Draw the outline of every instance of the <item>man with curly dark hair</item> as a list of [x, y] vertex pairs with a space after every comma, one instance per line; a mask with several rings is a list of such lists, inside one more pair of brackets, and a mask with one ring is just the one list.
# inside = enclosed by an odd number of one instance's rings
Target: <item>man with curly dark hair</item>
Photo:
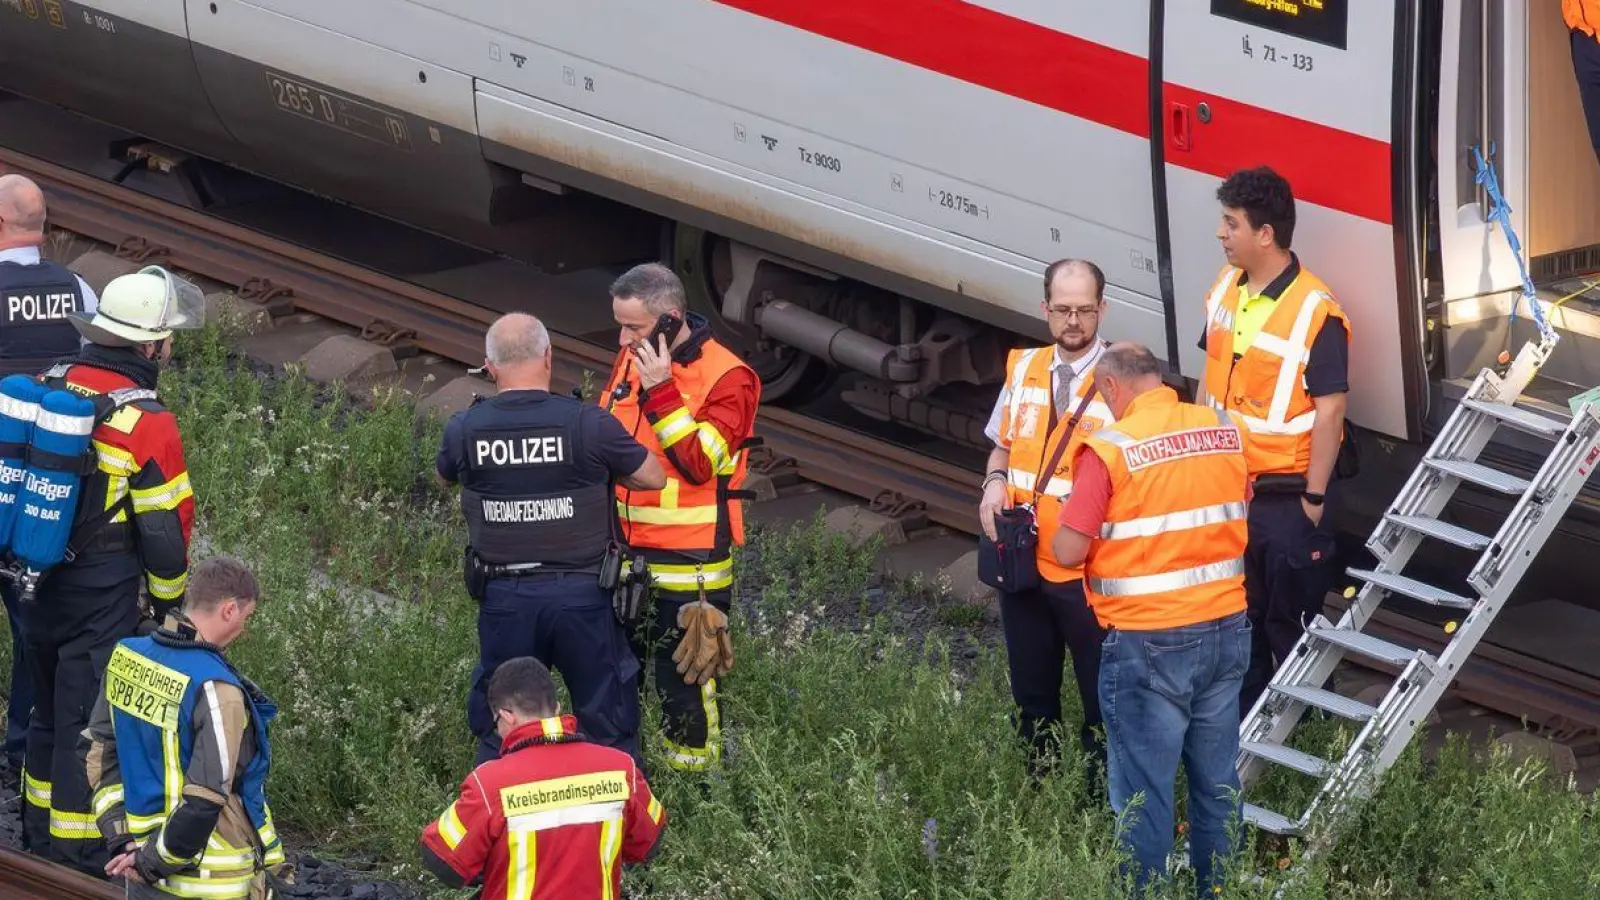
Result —
[[1350, 323], [1327, 284], [1304, 268], [1291, 248], [1296, 222], [1295, 202], [1289, 182], [1268, 167], [1236, 171], [1218, 188], [1222, 221], [1217, 234], [1228, 263], [1205, 298], [1206, 328], [1199, 345], [1207, 352], [1200, 401], [1236, 413], [1248, 431], [1247, 464], [1255, 495], [1249, 510], [1249, 544], [1243, 563], [1254, 646], [1239, 705], [1245, 716], [1300, 636], [1305, 623], [1320, 613], [1334, 574], [1334, 542], [1327, 500], [1345, 435]]

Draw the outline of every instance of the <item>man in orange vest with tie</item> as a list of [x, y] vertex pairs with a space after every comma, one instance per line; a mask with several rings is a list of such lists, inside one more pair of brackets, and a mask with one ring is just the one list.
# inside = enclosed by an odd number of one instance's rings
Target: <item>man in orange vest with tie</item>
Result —
[[[1187, 769], [1191, 851], [1198, 897], [1219, 893], [1225, 860], [1237, 849], [1227, 835], [1238, 814], [1239, 692], [1251, 653], [1251, 624], [1245, 612], [1246, 507], [1251, 495], [1246, 463], [1250, 439], [1232, 413], [1187, 403], [1162, 382], [1159, 363], [1146, 347], [1118, 343], [1105, 351], [1096, 367], [1096, 386], [1117, 420], [1086, 438], [1076, 459], [1074, 491], [1062, 509], [1052, 548], [1061, 565], [1085, 566], [1088, 602], [1108, 633], [1102, 648], [1099, 694], [1109, 747], [1108, 786], [1124, 844], [1132, 858], [1136, 891], [1163, 874], [1174, 842], [1173, 790], [1180, 759]], [[1127, 807], [1142, 794], [1137, 810]]]
[[1228, 262], [1205, 299], [1206, 327], [1200, 345], [1207, 352], [1199, 402], [1235, 413], [1250, 438], [1246, 458], [1255, 497], [1250, 511], [1245, 583], [1255, 644], [1241, 702], [1241, 716], [1246, 715], [1302, 634], [1304, 623], [1319, 614], [1334, 576], [1334, 541], [1328, 501], [1343, 440], [1351, 325], [1327, 285], [1303, 267], [1291, 247], [1297, 217], [1289, 183], [1270, 169], [1263, 167], [1233, 173], [1217, 190], [1223, 218], [1217, 234]]
[[1062, 721], [1061, 694], [1065, 656], [1070, 648], [1084, 719], [1080, 729], [1080, 745], [1089, 758], [1092, 782], [1105, 759], [1104, 744], [1094, 729], [1102, 725], [1097, 692], [1101, 631], [1085, 601], [1081, 568], [1058, 565], [1049, 549], [1060, 503], [1072, 488], [1071, 459], [1086, 433], [1110, 421], [1110, 410], [1090, 396], [1093, 368], [1105, 345], [1096, 334], [1105, 309], [1103, 272], [1092, 262], [1065, 258], [1050, 265], [1045, 273], [1042, 308], [1055, 344], [1044, 347], [1012, 350], [1007, 361], [1007, 378], [985, 433], [996, 445], [990, 453], [980, 509], [980, 525], [991, 540], [996, 538], [995, 516], [1010, 506], [1033, 505], [1037, 522], [1039, 587], [1022, 592], [1001, 592], [999, 603], [1019, 730], [1030, 748], [1030, 771], [1043, 775], [1052, 755], [1050, 731]]
[[1592, 143], [1596, 153], [1600, 157], [1600, 0], [1562, 0], [1563, 18], [1570, 32], [1570, 48], [1574, 72]]

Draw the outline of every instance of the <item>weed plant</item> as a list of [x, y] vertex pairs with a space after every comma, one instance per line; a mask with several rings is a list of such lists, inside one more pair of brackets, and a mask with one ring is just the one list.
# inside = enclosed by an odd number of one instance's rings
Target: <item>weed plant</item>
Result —
[[[643, 706], [654, 784], [672, 818], [655, 864], [625, 875], [626, 894], [659, 898], [1096, 898], [1110, 896], [1118, 861], [1110, 811], [1089, 799], [1076, 765], [1037, 785], [1025, 777], [1023, 752], [1011, 736], [1004, 651], [989, 645], [975, 659], [950, 657], [948, 636], [978, 625], [970, 616], [944, 613], [909, 631], [874, 568], [872, 548], [854, 548], [812, 523], [755, 533], [741, 556], [743, 598], [733, 621], [737, 666], [725, 682], [726, 765], [707, 777], [675, 775], [655, 756], [658, 725], [653, 696]], [[462, 710], [476, 650], [474, 607], [460, 586], [461, 527], [453, 496], [431, 483], [439, 425], [417, 426], [405, 397], [389, 396], [362, 408], [294, 377], [269, 379], [230, 360], [218, 328], [184, 339], [177, 367], [163, 377], [163, 395], [181, 418], [199, 511], [197, 531], [212, 549], [240, 554], [257, 566], [266, 592], [251, 631], [230, 653], [281, 705], [269, 791], [281, 827], [303, 848], [381, 860], [381, 874], [430, 884], [416, 863], [416, 834], [449, 802], [474, 753]], [[1284, 900], [1374, 900], [1388, 898], [1575, 900], [1600, 896], [1600, 855], [1590, 798], [1502, 755], [1485, 760], [1457, 740], [1426, 766], [1413, 747], [1332, 850], [1283, 894]], [[1271, 898], [1292, 850], [1255, 838], [1240, 869], [1269, 874], [1260, 885], [1239, 881], [1221, 897]], [[1260, 801], [1277, 808], [1305, 795], [1273, 783]], [[873, 611], [865, 597], [885, 590], [891, 606]], [[1330, 728], [1318, 737], [1333, 745], [1349, 737]], [[1193, 897], [1180, 883], [1161, 896]]]

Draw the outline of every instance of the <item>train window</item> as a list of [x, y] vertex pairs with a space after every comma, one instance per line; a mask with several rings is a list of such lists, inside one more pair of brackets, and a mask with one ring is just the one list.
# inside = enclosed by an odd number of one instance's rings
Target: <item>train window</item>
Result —
[[1344, 50], [1347, 49], [1348, 15], [1347, 0], [1223, 0], [1211, 0], [1211, 14]]

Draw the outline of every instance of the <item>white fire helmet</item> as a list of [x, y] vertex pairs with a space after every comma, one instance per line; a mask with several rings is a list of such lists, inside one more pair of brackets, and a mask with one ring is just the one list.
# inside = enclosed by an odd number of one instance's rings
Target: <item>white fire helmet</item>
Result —
[[128, 346], [164, 340], [175, 330], [199, 329], [203, 325], [205, 309], [204, 295], [198, 287], [159, 266], [147, 266], [138, 272], [113, 279], [100, 294], [98, 307], [92, 317], [82, 312], [70, 316], [74, 326], [91, 343], [109, 346]]

